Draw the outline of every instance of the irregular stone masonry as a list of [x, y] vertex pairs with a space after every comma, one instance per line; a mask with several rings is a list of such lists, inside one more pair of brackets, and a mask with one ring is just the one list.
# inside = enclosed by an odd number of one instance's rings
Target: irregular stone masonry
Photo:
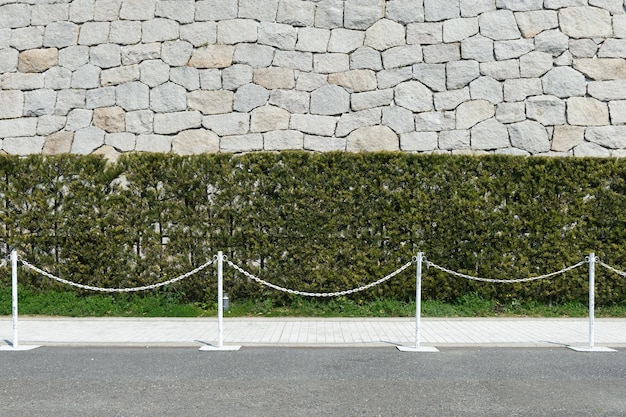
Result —
[[101, 153], [114, 160], [122, 152], [148, 151], [181, 153], [273, 151], [295, 149], [315, 151], [364, 151], [393, 150], [417, 152], [616, 157], [626, 156], [626, 19], [625, 0], [73, 0], [0, 0], [0, 151], [9, 154]]

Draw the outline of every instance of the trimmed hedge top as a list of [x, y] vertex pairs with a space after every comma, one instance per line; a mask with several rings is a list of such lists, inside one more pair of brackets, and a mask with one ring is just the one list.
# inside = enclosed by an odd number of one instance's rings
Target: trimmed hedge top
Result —
[[[221, 249], [232, 260], [262, 278], [279, 285], [306, 291], [337, 291], [364, 285], [395, 270], [421, 251], [434, 263], [462, 272], [492, 278], [522, 278], [559, 270], [582, 260], [591, 251], [614, 267], [626, 266], [626, 214], [626, 160], [492, 156], [417, 155], [397, 153], [284, 153], [218, 154], [185, 157], [159, 154], [132, 154], [110, 166], [101, 158], [68, 155], [60, 157], [0, 157], [0, 239], [21, 251], [27, 260], [67, 279], [85, 284], [112, 287], [144, 285], [172, 278], [203, 264]], [[496, 285], [464, 281], [433, 270], [425, 270], [424, 297], [453, 300], [468, 291], [478, 291], [486, 297], [535, 299], [544, 301], [585, 300], [587, 271], [583, 267], [559, 277], [530, 283]], [[414, 274], [406, 273], [355, 297], [409, 299], [414, 297]], [[214, 297], [213, 267], [175, 286], [190, 301], [203, 301]], [[226, 272], [226, 285], [233, 298], [283, 297], [231, 271]], [[597, 278], [597, 301], [604, 303], [624, 300], [626, 280], [607, 271]], [[39, 288], [55, 287], [56, 283], [24, 273], [27, 285]]]

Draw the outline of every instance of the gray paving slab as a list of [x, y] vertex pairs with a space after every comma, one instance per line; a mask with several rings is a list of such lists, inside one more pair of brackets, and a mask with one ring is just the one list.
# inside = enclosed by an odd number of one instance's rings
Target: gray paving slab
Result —
[[[216, 318], [77, 318], [55, 317], [20, 317], [18, 321], [18, 345], [109, 345], [113, 346], [136, 345], [190, 346], [215, 345], [218, 340], [218, 323]], [[415, 344], [415, 318], [225, 318], [223, 324], [223, 343], [250, 346], [366, 346], [399, 345], [411, 346]], [[420, 324], [420, 345], [432, 346], [589, 346], [589, 319], [483, 318], [423, 318]], [[626, 318], [595, 320], [593, 344], [597, 346], [626, 347]], [[13, 336], [13, 323], [11, 317], [0, 317], [0, 348], [11, 347]]]

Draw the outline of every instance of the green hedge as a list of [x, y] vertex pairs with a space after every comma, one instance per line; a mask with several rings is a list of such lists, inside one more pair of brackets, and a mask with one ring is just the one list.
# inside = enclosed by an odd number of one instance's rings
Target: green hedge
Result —
[[[336, 291], [363, 285], [394, 271], [421, 251], [434, 263], [465, 273], [493, 278], [521, 278], [552, 272], [581, 261], [591, 251], [611, 265], [626, 270], [626, 160], [606, 159], [448, 156], [393, 153], [282, 153], [250, 153], [238, 156], [220, 154], [186, 157], [157, 154], [132, 154], [111, 165], [96, 157], [0, 157], [0, 240], [20, 250], [28, 261], [73, 281], [99, 286], [128, 287], [171, 279], [207, 261], [221, 249], [232, 260], [262, 278], [282, 286], [309, 291]], [[432, 269], [425, 270], [424, 298], [450, 300], [472, 291], [504, 301], [516, 298], [553, 302], [587, 299], [587, 267], [551, 279], [522, 284], [486, 284], [459, 279]], [[163, 291], [171, 291], [190, 301], [208, 301], [215, 297], [215, 268], [211, 267], [201, 273]], [[405, 301], [414, 297], [414, 268], [382, 285], [355, 295], [355, 299], [393, 298]], [[260, 286], [226, 267], [224, 279], [233, 299], [270, 297], [284, 301], [285, 295]], [[599, 303], [619, 302], [626, 296], [626, 279], [598, 268], [597, 299]], [[33, 288], [57, 288], [60, 284], [23, 270], [19, 281]]]

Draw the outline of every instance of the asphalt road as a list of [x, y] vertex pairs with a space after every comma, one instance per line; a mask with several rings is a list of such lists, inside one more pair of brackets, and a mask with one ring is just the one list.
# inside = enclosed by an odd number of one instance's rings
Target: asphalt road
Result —
[[440, 353], [402, 353], [393, 348], [246, 348], [236, 352], [203, 352], [187, 348], [52, 348], [48, 347], [26, 352], [0, 352], [0, 416], [22, 417], [37, 416], [320, 416], [626, 416], [626, 352], [600, 353], [580, 353], [558, 347], [525, 349], [475, 348], [442, 349]]

